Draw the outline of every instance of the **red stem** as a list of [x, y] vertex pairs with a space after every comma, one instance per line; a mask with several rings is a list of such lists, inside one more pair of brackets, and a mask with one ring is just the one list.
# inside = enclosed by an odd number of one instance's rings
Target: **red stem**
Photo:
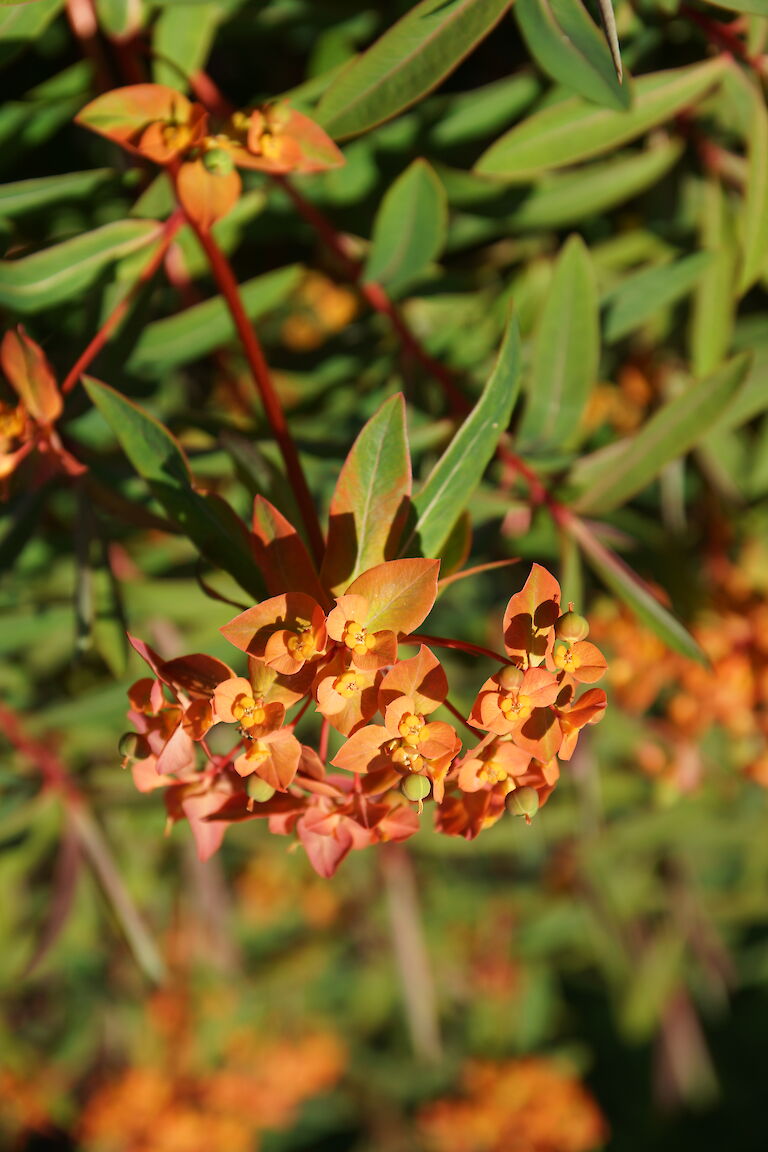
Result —
[[458, 721], [462, 724], [476, 737], [483, 738], [485, 734], [470, 724], [468, 720], [464, 717], [458, 708], [457, 708], [446, 698], [442, 703], [453, 715]]
[[257, 386], [271, 430], [282, 455], [287, 475], [297, 501], [315, 560], [319, 565], [322, 559], [324, 544], [316, 509], [292, 438], [260, 344], [243, 306], [238, 283], [231, 266], [210, 232], [199, 225], [192, 215], [184, 210], [187, 221], [194, 232], [208, 260], [215, 280], [229, 309]]
[[178, 209], [164, 224], [162, 237], [151, 258], [127, 293], [117, 305], [68, 373], [61, 386], [61, 392], [66, 395], [74, 388], [81, 376], [107, 343], [111, 336], [126, 314], [141, 288], [151, 280], [160, 267], [175, 236], [184, 221], [183, 213]]
[[398, 642], [408, 645], [424, 644], [463, 651], [473, 655], [485, 656], [499, 663], [508, 664], [513, 663], [508, 658], [490, 649], [460, 640], [434, 636], [421, 633], [414, 633]]
[[328, 719], [324, 718], [322, 722], [318, 750], [318, 754], [321, 761], [325, 763], [327, 759], [328, 748], [330, 729], [330, 725]]

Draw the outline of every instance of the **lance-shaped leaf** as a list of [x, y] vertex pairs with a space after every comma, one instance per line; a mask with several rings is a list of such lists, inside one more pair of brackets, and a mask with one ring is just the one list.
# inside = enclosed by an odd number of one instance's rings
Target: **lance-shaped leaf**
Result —
[[145, 246], [160, 236], [161, 226], [154, 221], [124, 220], [111, 223], [46, 249], [18, 259], [0, 261], [0, 305], [22, 314], [31, 314], [77, 298], [78, 294], [90, 286], [109, 264]]
[[0, 344], [0, 364], [5, 375], [33, 419], [42, 424], [53, 423], [61, 413], [63, 405], [53, 372], [41, 347], [27, 336], [22, 326], [15, 330], [8, 331]]
[[757, 16], [768, 17], [768, 0], [704, 0], [705, 3], [709, 3], [720, 9], [724, 8], [742, 14], [753, 14]]
[[635, 80], [633, 105], [629, 111], [615, 111], [596, 107], [578, 98], [561, 101], [531, 116], [500, 138], [482, 155], [474, 169], [481, 174], [524, 182], [545, 171], [562, 167], [600, 154], [635, 138], [655, 126], [671, 119], [683, 109], [695, 103], [712, 88], [728, 65], [722, 56], [704, 63], [648, 75]]
[[77, 123], [132, 150], [146, 127], [151, 123], [158, 121], [181, 125], [188, 124], [193, 114], [193, 107], [186, 96], [172, 88], [157, 84], [137, 84], [108, 91], [91, 102], [75, 117]]
[[364, 597], [368, 603], [368, 612], [365, 623], [369, 634], [384, 630], [405, 634], [413, 632], [424, 620], [433, 606], [436, 597], [439, 561], [427, 559], [399, 559], [380, 564], [368, 570], [351, 583], [346, 592]]
[[12, 218], [16, 216], [67, 200], [86, 200], [100, 186], [115, 179], [114, 172], [109, 167], [87, 171], [33, 178], [0, 185], [0, 217]]
[[708, 252], [698, 252], [680, 260], [658, 267], [643, 269], [622, 282], [608, 297], [605, 330], [605, 341], [612, 342], [621, 339], [670, 307], [690, 293], [698, 283], [704, 271], [712, 262], [712, 254]]
[[700, 235], [702, 248], [712, 253], [712, 260], [700, 277], [693, 294], [690, 334], [690, 351], [693, 374], [697, 377], [703, 376], [717, 368], [723, 360], [730, 344], [734, 319], [735, 303], [734, 298], [735, 246], [732, 241], [728, 204], [719, 179], [712, 175], [703, 188]]
[[229, 573], [253, 596], [260, 598], [263, 591], [254, 562], [246, 529], [222, 499], [208, 499], [194, 489], [187, 460], [179, 444], [164, 426], [128, 399], [106, 385], [90, 378], [84, 378], [84, 385], [91, 399], [112, 429], [131, 464], [146, 481], [169, 517], [211, 562]]
[[626, 603], [639, 620], [658, 636], [668, 647], [686, 657], [703, 664], [707, 664], [707, 658], [692, 636], [676, 618], [665, 608], [636, 573], [619, 557], [599, 540], [587, 525], [574, 516], [567, 522], [567, 529], [580, 546], [587, 560], [597, 574], [614, 594]]
[[742, 261], [738, 287], [740, 295], [745, 293], [758, 279], [764, 271], [768, 257], [768, 117], [762, 85], [759, 81], [750, 87], [751, 104], [748, 132], [748, 161], [745, 185], [745, 199], [742, 217]]
[[437, 555], [452, 531], [454, 524], [468, 504], [509, 423], [520, 385], [520, 338], [516, 320], [511, 318], [495, 367], [477, 403], [450, 443], [414, 500], [412, 522], [400, 555], [415, 547], [425, 555]]
[[416, 159], [386, 192], [374, 223], [371, 247], [363, 273], [363, 280], [379, 282], [396, 294], [424, 271], [431, 261], [440, 255], [447, 235], [447, 199], [444, 187], [435, 172], [425, 160]]
[[4, 67], [25, 45], [37, 39], [64, 6], [64, 0], [37, 0], [33, 2], [9, 4], [7, 0], [0, 8], [0, 66]]
[[342, 468], [330, 506], [328, 541], [322, 572], [323, 583], [335, 592], [343, 589], [362, 572], [395, 556], [407, 514], [411, 487], [411, 469], [405, 423], [405, 406], [402, 393], [386, 401], [360, 432]]
[[163, 5], [152, 30], [152, 57], [153, 79], [159, 84], [183, 86], [183, 77], [189, 77], [204, 69], [217, 27], [225, 12], [221, 3], [197, 3], [192, 10], [186, 5]]
[[511, 0], [422, 0], [338, 76], [324, 94], [317, 111], [318, 120], [338, 139], [362, 132], [396, 115], [436, 87], [493, 28], [510, 5]]
[[285, 592], [301, 592], [310, 596], [321, 604], [327, 603], [328, 598], [319, 580], [316, 570], [304, 543], [293, 525], [267, 500], [257, 494], [254, 501], [253, 514], [253, 534], [256, 562], [263, 574], [268, 591], [273, 596]]
[[517, 0], [514, 12], [530, 53], [545, 73], [556, 81], [592, 102], [605, 107], [622, 110], [630, 106], [630, 90], [619, 82], [609, 48], [579, 0]]
[[605, 513], [620, 506], [648, 485], [665, 466], [694, 447], [723, 415], [737, 396], [747, 374], [750, 361], [748, 355], [740, 355], [703, 380], [693, 384], [684, 392], [658, 410], [638, 433], [580, 460], [571, 473], [571, 479], [581, 491], [572, 505], [579, 512]]
[[[222, 296], [217, 296], [187, 308], [177, 314], [149, 323], [139, 336], [128, 362], [129, 369], [146, 375], [159, 376], [170, 368], [190, 362], [224, 345], [235, 336], [234, 324]], [[249, 319], [255, 321], [282, 303], [298, 284], [302, 273], [301, 265], [291, 265], [265, 273], [241, 284], [239, 290], [243, 306]]]
[[597, 376], [599, 356], [599, 319], [596, 283], [590, 256], [580, 236], [571, 236], [558, 261], [537, 332], [531, 377], [528, 389], [525, 412], [520, 431], [520, 446], [523, 451], [534, 447], [559, 448], [572, 444], [578, 435], [580, 419]]

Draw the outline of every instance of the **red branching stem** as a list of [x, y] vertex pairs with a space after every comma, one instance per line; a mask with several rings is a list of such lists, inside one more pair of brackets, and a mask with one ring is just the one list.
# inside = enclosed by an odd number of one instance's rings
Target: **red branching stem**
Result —
[[189, 84], [195, 97], [212, 115], [226, 120], [235, 110], [210, 76], [201, 69], [189, 75]]
[[496, 662], [507, 664], [513, 663], [508, 658], [490, 649], [467, 642], [452, 638], [438, 637], [421, 633], [414, 633], [406, 638], [400, 640], [400, 644], [413, 645], [421, 644], [430, 645], [463, 651], [469, 654], [488, 657]]
[[311, 694], [304, 701], [296, 715], [289, 725], [287, 727], [288, 730], [293, 731], [303, 717], [312, 701]]
[[36, 766], [46, 786], [61, 792], [64, 797], [73, 802], [81, 799], [79, 791], [56, 754], [48, 744], [34, 740], [27, 735], [20, 719], [12, 709], [0, 703], [0, 729], [5, 739], [28, 760]]
[[61, 386], [62, 393], [67, 394], [75, 387], [82, 375], [104, 347], [128, 311], [139, 292], [154, 276], [160, 267], [177, 232], [184, 222], [184, 214], [178, 209], [165, 222], [160, 241], [148, 262], [130, 289], [108, 317], [66, 376]]
[[208, 230], [201, 227], [189, 213], [184, 214], [205, 253], [215, 279], [230, 312], [259, 392], [268, 422], [283, 459], [287, 475], [297, 501], [315, 560], [319, 564], [322, 559], [324, 547], [323, 538], [315, 506], [283, 411], [272, 381], [271, 375], [259, 341], [245, 311], [240, 294], [238, 282], [229, 262]]
[[[745, 43], [739, 37], [733, 26], [711, 19], [684, 2], [680, 8], [680, 12], [698, 26], [710, 42], [736, 58], [755, 66], [756, 62], [749, 57]], [[740, 21], [736, 20], [734, 24], [739, 25]]]
[[325, 763], [327, 759], [330, 730], [330, 724], [327, 718], [324, 718], [322, 722], [318, 748], [318, 754], [321, 761]]
[[482, 738], [485, 734], [476, 728], [468, 721], [457, 707], [452, 704], [450, 700], [446, 698], [443, 702], [443, 704], [461, 724], [469, 730], [475, 737]]

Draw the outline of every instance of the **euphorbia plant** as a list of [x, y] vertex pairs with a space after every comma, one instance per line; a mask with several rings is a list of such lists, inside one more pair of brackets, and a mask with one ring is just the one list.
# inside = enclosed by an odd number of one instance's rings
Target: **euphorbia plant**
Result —
[[[397, 555], [414, 547], [414, 523], [430, 524], [413, 499], [402, 397], [392, 397], [364, 428], [343, 467], [331, 505], [327, 543], [318, 569], [294, 526], [267, 500], [256, 496], [251, 534], [254, 561], [271, 595], [222, 626], [222, 633], [246, 658], [239, 672], [203, 653], [164, 662], [142, 641], [132, 641], [154, 675], [133, 685], [131, 699], [136, 735], [124, 737], [126, 756], [140, 790], [164, 787], [169, 820], [188, 819], [202, 857], [218, 849], [227, 822], [263, 818], [274, 833], [297, 835], [317, 872], [330, 876], [349, 851], [385, 841], [404, 840], [416, 832], [426, 800], [434, 800], [438, 830], [471, 839], [508, 810], [529, 820], [550, 795], [559, 777], [559, 759], [570, 760], [581, 728], [600, 720], [607, 699], [599, 688], [577, 695], [579, 685], [599, 679], [606, 665], [602, 655], [585, 638], [589, 624], [562, 604], [559, 584], [544, 568], [534, 564], [521, 590], [510, 598], [503, 616], [502, 653], [460, 639], [419, 633], [440, 591], [438, 558]], [[498, 661], [498, 671], [484, 681], [467, 718], [450, 702], [448, 677], [433, 649], [458, 648]], [[319, 740], [299, 739], [300, 724], [309, 709], [320, 717]], [[231, 732], [223, 752], [212, 752], [207, 739], [215, 725]], [[453, 723], [435, 716], [443, 706], [469, 733], [466, 750]], [[438, 463], [436, 480], [456, 489], [456, 477]], [[329, 729], [345, 739], [328, 763]], [[381, 448], [372, 468], [370, 449], [374, 442]]]

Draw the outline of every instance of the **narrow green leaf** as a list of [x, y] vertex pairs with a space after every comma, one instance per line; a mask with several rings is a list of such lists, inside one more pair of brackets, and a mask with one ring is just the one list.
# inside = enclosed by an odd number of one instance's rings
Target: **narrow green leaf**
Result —
[[130, 463], [145, 481], [169, 517], [212, 563], [230, 573], [246, 591], [260, 599], [263, 590], [254, 562], [246, 528], [223, 500], [207, 497], [194, 489], [186, 456], [177, 441], [163, 425], [131, 401], [105, 384], [85, 376], [83, 382], [89, 396], [115, 434]]
[[630, 106], [630, 89], [619, 82], [609, 48], [579, 0], [516, 0], [514, 13], [530, 53], [545, 73], [568, 89], [601, 106], [622, 110]]
[[655, 126], [671, 119], [681, 110], [695, 103], [712, 88], [727, 66], [724, 58], [720, 57], [703, 63], [639, 77], [634, 83], [634, 99], [631, 109], [623, 112], [599, 108], [578, 98], [563, 100], [534, 114], [500, 138], [482, 156], [474, 168], [478, 173], [514, 181], [526, 181], [541, 173], [596, 156], [631, 140]]
[[423, 555], [434, 556], [440, 553], [459, 515], [468, 505], [508, 425], [520, 387], [520, 338], [516, 320], [511, 318], [495, 367], [477, 403], [452, 440], [413, 501], [414, 517], [401, 556], [416, 546]]
[[24, 149], [41, 146], [52, 135], [71, 120], [87, 98], [90, 92], [92, 68], [89, 62], [83, 60], [63, 70], [27, 92], [19, 100], [7, 100], [0, 108], [0, 144], [12, 143], [12, 147], [7, 149], [0, 156], [11, 169]]
[[636, 573], [619, 557], [599, 541], [588, 526], [576, 518], [568, 520], [568, 530], [581, 548], [588, 562], [607, 587], [629, 607], [639, 620], [658, 636], [668, 647], [686, 657], [703, 664], [707, 664], [707, 658], [695, 640], [679, 621], [659, 602]]
[[411, 470], [405, 422], [405, 404], [401, 393], [386, 401], [360, 432], [342, 468], [330, 507], [328, 541], [322, 574], [323, 583], [334, 592], [344, 588], [362, 572], [396, 556], [407, 512], [411, 489]]
[[525, 411], [520, 431], [520, 448], [523, 452], [538, 448], [558, 449], [571, 445], [578, 436], [580, 420], [591, 389], [596, 380], [599, 360], [599, 317], [596, 281], [588, 250], [578, 235], [569, 238], [557, 263], [537, 333]]
[[164, 8], [154, 26], [152, 37], [153, 61], [152, 66], [154, 82], [180, 89], [186, 88], [188, 79], [194, 73], [204, 68], [222, 12], [221, 3], [198, 3], [193, 5], [178, 4]]
[[473, 143], [506, 127], [520, 115], [540, 93], [542, 85], [538, 77], [528, 71], [521, 71], [513, 75], [469, 91], [450, 95], [438, 121], [429, 130], [430, 143], [437, 148], [448, 148], [468, 143]]
[[96, 0], [96, 12], [100, 28], [107, 33], [109, 37], [117, 39], [126, 38], [140, 29], [143, 22], [142, 0]]
[[725, 9], [739, 13], [746, 13], [764, 17], [768, 17], [768, 0], [703, 0], [708, 3], [719, 9]]
[[88, 171], [17, 181], [0, 186], [0, 217], [13, 217], [63, 201], [71, 199], [87, 198], [99, 187], [114, 177], [113, 169], [103, 168]]
[[734, 319], [734, 295], [735, 249], [732, 240], [727, 202], [718, 179], [712, 176], [703, 187], [700, 234], [702, 250], [712, 253], [711, 262], [701, 275], [695, 287], [692, 304], [690, 338], [691, 363], [694, 376], [699, 378], [714, 370], [723, 360], [730, 345]]
[[687, 452], [697, 444], [728, 409], [745, 380], [749, 366], [749, 357], [741, 354], [702, 381], [694, 383], [684, 392], [658, 410], [638, 433], [578, 461], [571, 474], [571, 480], [580, 492], [572, 505], [578, 512], [605, 513], [620, 506], [648, 485], [666, 464]]
[[0, 6], [0, 67], [5, 66], [26, 44], [36, 40], [64, 6], [64, 0], [30, 0], [26, 3], [6, 4]]
[[385, 194], [374, 222], [371, 247], [363, 274], [363, 280], [380, 282], [395, 295], [425, 270], [429, 263], [441, 254], [447, 231], [447, 197], [441, 182], [426, 160], [417, 159], [403, 172]]
[[[136, 344], [128, 362], [128, 368], [140, 374], [156, 377], [169, 369], [195, 360], [224, 345], [234, 337], [235, 329], [229, 312], [222, 298], [217, 296], [198, 304], [194, 305], [177, 314], [149, 324], [143, 331]], [[239, 291], [249, 320], [255, 321], [282, 303], [298, 284], [302, 273], [301, 265], [292, 265], [263, 274], [242, 284]]]
[[712, 261], [712, 254], [708, 252], [698, 252], [672, 263], [644, 269], [630, 276], [616, 287], [604, 302], [607, 306], [605, 329], [605, 340], [609, 343], [618, 341], [667, 309], [689, 294], [699, 282], [704, 271]]
[[491, 30], [509, 7], [511, 0], [422, 0], [366, 51], [349, 65], [327, 89], [317, 109], [317, 117], [325, 128], [338, 139], [360, 133], [395, 116], [437, 86]]
[[762, 275], [768, 259], [768, 119], [762, 87], [759, 82], [751, 86], [751, 103], [747, 145], [748, 160], [745, 187], [745, 198], [742, 216], [742, 258], [738, 289], [740, 294], [744, 294]]
[[22, 314], [31, 314], [76, 298], [79, 293], [88, 288], [105, 268], [118, 259], [147, 245], [160, 234], [160, 225], [153, 221], [125, 220], [113, 222], [39, 252], [14, 260], [0, 260], [0, 304]]

